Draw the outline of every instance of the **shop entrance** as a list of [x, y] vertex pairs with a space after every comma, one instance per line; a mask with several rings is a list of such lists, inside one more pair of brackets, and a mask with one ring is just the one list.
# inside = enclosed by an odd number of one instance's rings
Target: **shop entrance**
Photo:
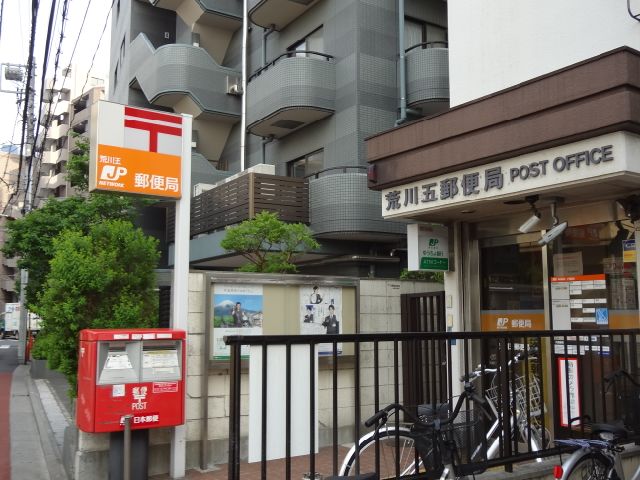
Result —
[[[626, 220], [615, 220], [568, 227], [562, 235], [546, 246], [537, 245], [540, 234], [506, 236], [479, 240], [480, 326], [481, 331], [523, 331], [535, 330], [572, 331], [577, 333], [555, 337], [549, 349], [542, 358], [545, 368], [553, 372], [552, 384], [547, 386], [549, 392], [556, 392], [553, 398], [546, 399], [554, 404], [556, 434], [567, 434], [569, 429], [581, 429], [580, 422], [570, 425], [568, 419], [608, 410], [604, 386], [585, 379], [601, 378], [609, 372], [624, 367], [624, 356], [619, 353], [626, 346], [616, 344], [616, 336], [580, 335], [579, 331], [592, 330], [606, 332], [617, 329], [639, 328], [636, 252], [633, 222]], [[579, 405], [571, 405], [569, 384], [584, 389], [583, 398], [590, 399]]]

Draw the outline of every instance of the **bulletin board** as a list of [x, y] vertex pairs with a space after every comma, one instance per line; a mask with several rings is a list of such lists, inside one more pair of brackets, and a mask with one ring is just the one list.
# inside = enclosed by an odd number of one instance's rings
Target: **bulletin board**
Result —
[[[212, 276], [207, 298], [207, 313], [209, 348], [209, 359], [213, 362], [227, 362], [230, 357], [230, 349], [224, 342], [224, 337], [232, 335], [283, 335], [347, 333], [357, 333], [358, 300], [359, 280], [351, 277], [331, 279], [324, 277], [297, 276], [293, 275], [253, 278], [249, 275], [234, 274], [230, 276]], [[319, 355], [333, 355], [333, 343], [318, 345]], [[353, 354], [353, 346], [338, 343], [337, 350], [340, 355]], [[249, 357], [248, 347], [243, 347], [241, 355], [244, 360]]]

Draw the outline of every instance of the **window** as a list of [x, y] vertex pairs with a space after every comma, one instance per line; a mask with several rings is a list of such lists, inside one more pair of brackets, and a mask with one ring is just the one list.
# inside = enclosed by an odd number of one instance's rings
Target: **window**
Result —
[[[404, 46], [405, 50], [414, 46], [425, 43], [438, 42], [447, 42], [447, 29], [443, 27], [414, 18], [410, 17], [405, 17], [405, 31]], [[425, 45], [421, 48], [427, 48], [429, 45]], [[433, 45], [436, 46], [444, 46], [442, 45]]]
[[318, 150], [288, 163], [288, 175], [292, 177], [303, 178], [318, 172], [322, 170], [324, 165], [324, 159], [323, 150]]
[[[323, 32], [322, 25], [309, 34], [307, 36], [291, 45], [287, 50], [291, 52], [298, 51], [300, 52], [309, 51], [324, 53]], [[304, 53], [296, 53], [295, 57], [305, 57], [311, 55]]]
[[126, 37], [122, 40], [120, 48], [120, 60], [122, 61], [124, 59], [125, 53], [126, 44], [125, 43]]

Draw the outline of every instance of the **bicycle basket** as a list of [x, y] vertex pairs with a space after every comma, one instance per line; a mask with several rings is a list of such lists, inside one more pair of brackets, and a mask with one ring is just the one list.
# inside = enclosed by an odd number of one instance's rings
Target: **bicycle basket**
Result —
[[[453, 422], [441, 427], [439, 439], [432, 441], [437, 441], [442, 462], [446, 464], [453, 464], [454, 470], [456, 474], [460, 473], [465, 475], [483, 472], [486, 468], [484, 464], [487, 447], [483, 424], [483, 416], [481, 410], [461, 410]], [[439, 465], [437, 455], [427, 455], [424, 463], [429, 471]], [[437, 433], [431, 429], [427, 431], [414, 430], [414, 433], [419, 433], [432, 440]], [[443, 417], [442, 413], [436, 416], [424, 416], [420, 419], [430, 423], [438, 418], [442, 421]]]
[[[515, 402], [517, 410], [524, 416], [527, 412], [527, 403], [530, 407], [529, 413], [532, 418], [541, 415], [541, 396], [539, 378], [535, 374], [528, 377], [529, 383], [527, 392], [527, 377], [523, 375], [517, 375], [515, 378]], [[501, 385], [497, 384], [491, 384], [493, 385], [485, 390], [485, 396], [492, 401], [499, 411], [506, 400], [500, 394]], [[508, 387], [509, 393], [509, 397], [508, 401], [512, 404], [513, 394], [514, 396], [513, 385], [510, 381]], [[499, 400], [503, 401], [502, 405]]]

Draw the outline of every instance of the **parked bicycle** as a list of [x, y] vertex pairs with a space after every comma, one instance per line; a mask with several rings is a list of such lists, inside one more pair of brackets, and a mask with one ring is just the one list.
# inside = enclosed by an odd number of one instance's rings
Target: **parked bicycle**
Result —
[[[522, 370], [522, 365], [527, 359], [532, 362], [537, 361], [537, 348], [529, 348], [528, 352], [523, 351], [516, 353], [512, 359], [507, 363], [508, 369], [516, 372], [512, 378], [501, 375], [498, 368], [478, 368], [469, 374], [470, 378], [475, 379], [487, 374], [493, 374], [490, 385], [484, 393], [489, 401], [495, 420], [487, 433], [488, 448], [486, 456], [490, 459], [498, 456], [500, 447], [502, 418], [504, 411], [503, 404], [508, 401], [509, 409], [509, 421], [511, 429], [511, 438], [522, 444], [528, 445], [530, 451], [539, 451], [547, 447], [550, 443], [550, 431], [544, 427], [543, 416], [545, 412], [544, 404], [541, 397], [540, 378], [537, 374]], [[503, 382], [507, 383], [508, 398], [503, 398]]]
[[[340, 475], [354, 475], [356, 464], [360, 463], [360, 471], [373, 470], [376, 457], [380, 458], [379, 470], [382, 479], [387, 474], [393, 479], [395, 473], [410, 475], [423, 471], [437, 471], [440, 465], [423, 461], [424, 456], [431, 456], [433, 442], [431, 429], [424, 426], [438, 420], [442, 426], [443, 417], [449, 420], [447, 430], [439, 432], [440, 437], [445, 434], [451, 437], [450, 441], [457, 441], [456, 448], [465, 450], [468, 464], [472, 465], [497, 456], [504, 441], [502, 428], [505, 402], [508, 402], [509, 423], [511, 427], [511, 438], [528, 445], [531, 451], [540, 451], [549, 443], [550, 435], [540, 419], [544, 411], [540, 396], [539, 376], [527, 373], [514, 375], [515, 390], [510, 387], [508, 398], [503, 398], [499, 389], [502, 376], [499, 368], [478, 368], [461, 378], [468, 398], [472, 387], [475, 398], [481, 398], [485, 417], [481, 426], [477, 410], [464, 411], [456, 423], [454, 414], [446, 417], [452, 402], [438, 406], [418, 405], [418, 419], [402, 405], [392, 404], [382, 410], [365, 422], [365, 426], [369, 427], [375, 424], [376, 428], [359, 439], [346, 455], [340, 470]], [[530, 347], [529, 352], [518, 352], [507, 364], [508, 369], [517, 368], [526, 359], [535, 360], [536, 349]], [[475, 383], [486, 375], [492, 375], [489, 386], [481, 397], [475, 393]], [[406, 412], [410, 423], [388, 422], [389, 417], [400, 412]], [[398, 471], [390, 469], [397, 464], [401, 465]], [[415, 456], [418, 462], [410, 461]], [[376, 419], [384, 419], [381, 424]], [[477, 432], [486, 432], [483, 436]]]
[[[621, 454], [625, 449], [623, 444], [628, 442], [632, 433], [621, 419], [612, 423], [596, 423], [591, 425], [591, 431], [592, 439], [578, 439], [556, 440], [558, 446], [578, 447], [561, 465], [554, 468], [554, 477], [559, 480], [602, 480], [606, 479], [613, 480], [626, 480], [622, 467]], [[640, 389], [640, 383], [627, 372], [623, 370], [618, 370], [604, 378], [607, 392], [616, 380], [621, 379], [627, 380], [635, 387]], [[631, 480], [640, 480], [640, 465], [631, 477]]]
[[[421, 473], [429, 473], [428, 478], [448, 479], [453, 472], [456, 478], [473, 473], [480, 473], [484, 468], [476, 472], [470, 471], [467, 463], [461, 461], [462, 450], [465, 448], [464, 439], [474, 444], [474, 435], [481, 420], [480, 415], [485, 415], [488, 419], [492, 414], [486, 398], [476, 393], [476, 387], [470, 382], [465, 382], [463, 392], [458, 398], [454, 408], [449, 412], [449, 404], [435, 412], [421, 411], [419, 419], [401, 404], [390, 404], [365, 421], [365, 427], [375, 426], [373, 433], [362, 438], [359, 449], [353, 449], [346, 457], [340, 472], [341, 476], [354, 476], [361, 471], [376, 471], [381, 479], [394, 478]], [[387, 425], [390, 419], [401, 412], [411, 421], [410, 426]], [[435, 413], [435, 419], [431, 421], [424, 421], [428, 413]], [[478, 408], [462, 411], [462, 406], [471, 404]]]

